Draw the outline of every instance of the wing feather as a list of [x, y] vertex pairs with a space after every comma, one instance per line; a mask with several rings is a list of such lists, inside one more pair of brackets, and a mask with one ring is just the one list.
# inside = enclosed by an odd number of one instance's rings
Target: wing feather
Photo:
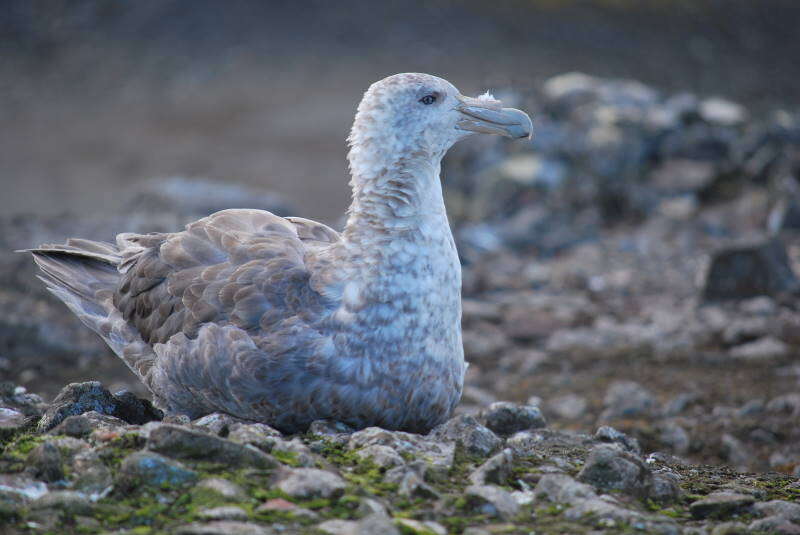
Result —
[[283, 320], [299, 315], [308, 320], [310, 311], [321, 312], [325, 298], [310, 287], [309, 248], [338, 241], [339, 235], [327, 226], [300, 218], [283, 218], [260, 210], [224, 210], [188, 225], [185, 231], [173, 234], [119, 235], [118, 243], [122, 276], [113, 302], [125, 319], [136, 327], [145, 341], [151, 344], [165, 343], [178, 333], [193, 338], [204, 323], [230, 324], [246, 331], [268, 329]]

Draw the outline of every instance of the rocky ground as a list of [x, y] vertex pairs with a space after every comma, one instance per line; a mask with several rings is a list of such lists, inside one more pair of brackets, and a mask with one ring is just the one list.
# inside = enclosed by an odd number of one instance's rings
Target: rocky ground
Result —
[[131, 395], [112, 395], [96, 383], [72, 383], [47, 407], [39, 397], [8, 385], [3, 392], [0, 421], [5, 447], [0, 460], [0, 513], [4, 532], [93, 533], [267, 534], [274, 533], [383, 534], [598, 533], [800, 533], [800, 481], [786, 474], [740, 474], [728, 468], [693, 465], [668, 453], [644, 453], [637, 439], [604, 425], [592, 435], [549, 428], [538, 406], [495, 402], [474, 416], [459, 415], [424, 436], [373, 428], [356, 431], [332, 422], [316, 421], [304, 435], [288, 437], [264, 424], [242, 421], [224, 414], [212, 414], [190, 423], [185, 417], [161, 417], [154, 408]]
[[[101, 344], [42, 289], [23, 255], [0, 256], [0, 373], [8, 379], [1, 396], [0, 523], [8, 532], [255, 533], [739, 533], [800, 533], [800, 312], [797, 308], [800, 212], [800, 116], [782, 110], [762, 117], [728, 100], [662, 92], [636, 82], [567, 74], [552, 79], [532, 94], [496, 94], [533, 112], [537, 138], [529, 146], [482, 139], [457, 147], [444, 163], [446, 195], [464, 266], [464, 346], [470, 366], [459, 415], [425, 437], [373, 429], [353, 432], [330, 422], [317, 422], [305, 435], [286, 437], [263, 425], [215, 415], [193, 422], [162, 416], [135, 397], [146, 393]], [[178, 179], [149, 183], [129, 199], [127, 211], [113, 218], [17, 216], [0, 221], [0, 249], [11, 250], [73, 235], [107, 239], [119, 231], [169, 230], [218, 208], [247, 205], [287, 213], [286, 203], [271, 195], [209, 182]], [[70, 385], [49, 405], [24, 388], [52, 399], [67, 382], [101, 379], [112, 393], [127, 387], [132, 393], [112, 395], [97, 384]]]

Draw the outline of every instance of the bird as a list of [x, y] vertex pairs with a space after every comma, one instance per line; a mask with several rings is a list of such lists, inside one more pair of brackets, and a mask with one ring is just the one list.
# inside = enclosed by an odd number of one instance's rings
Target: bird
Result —
[[154, 405], [167, 413], [196, 418], [216, 412], [267, 424], [285, 433], [303, 432], [316, 420], [339, 421], [357, 429], [374, 426], [423, 434], [447, 420], [460, 400], [466, 367], [461, 334], [461, 266], [445, 208], [440, 177], [441, 160], [452, 144], [475, 133], [496, 134], [515, 139], [532, 138], [532, 121], [525, 112], [504, 106], [488, 92], [476, 98], [464, 96], [448, 81], [430, 74], [400, 73], [373, 83], [362, 96], [347, 142], [352, 198], [342, 232], [311, 220], [252, 209], [228, 209], [211, 214], [174, 233], [118, 234], [114, 243], [72, 238], [64, 244], [45, 244], [29, 250], [40, 271], [39, 278], [86, 326], [96, 333], [150, 390]]

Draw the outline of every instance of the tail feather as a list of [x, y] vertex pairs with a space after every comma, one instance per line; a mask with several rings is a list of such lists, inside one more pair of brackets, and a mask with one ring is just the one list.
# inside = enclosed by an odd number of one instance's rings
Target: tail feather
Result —
[[45, 245], [22, 252], [30, 252], [42, 273], [37, 277], [46, 284], [48, 290], [57, 297], [88, 327], [101, 336], [114, 352], [147, 384], [147, 376], [155, 355], [138, 333], [123, 317], [113, 304], [113, 295], [119, 283], [120, 273], [118, 267], [122, 259], [118, 249], [112, 244], [72, 238], [64, 245]]

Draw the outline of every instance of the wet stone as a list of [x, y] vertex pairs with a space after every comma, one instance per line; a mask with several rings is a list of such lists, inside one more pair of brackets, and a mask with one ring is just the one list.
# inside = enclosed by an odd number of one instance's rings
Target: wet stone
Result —
[[535, 406], [518, 404], [507, 402], [496, 402], [491, 404], [488, 408], [481, 413], [481, 420], [488, 429], [501, 436], [508, 436], [520, 431], [539, 428], [546, 426], [546, 422], [539, 408]]

